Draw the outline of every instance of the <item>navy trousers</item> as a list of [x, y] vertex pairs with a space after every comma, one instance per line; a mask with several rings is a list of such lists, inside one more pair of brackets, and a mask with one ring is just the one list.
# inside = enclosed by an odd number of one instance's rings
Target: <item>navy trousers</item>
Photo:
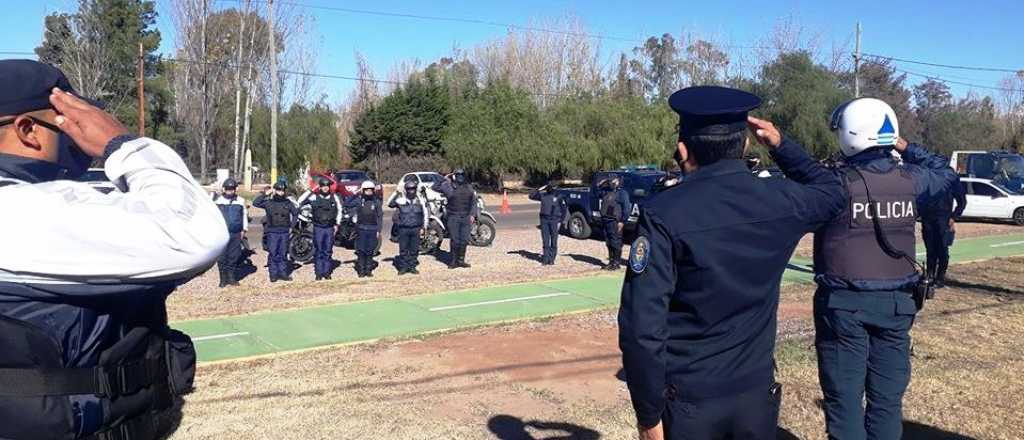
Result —
[[662, 419], [666, 439], [673, 440], [775, 440], [781, 400], [781, 391], [773, 393], [771, 385], [767, 383], [764, 388], [756, 389], [733, 395], [701, 399], [689, 399], [684, 396], [670, 397]]
[[376, 262], [373, 259], [375, 255], [378, 241], [378, 231], [374, 229], [367, 229], [359, 228], [357, 231], [357, 236], [355, 245], [355, 249], [357, 257], [356, 270], [358, 274], [371, 273], [376, 266]]
[[604, 225], [604, 231], [606, 243], [609, 253], [610, 259], [617, 262], [621, 257], [623, 242], [622, 235], [618, 228], [618, 221], [611, 219], [603, 219]]
[[317, 277], [330, 275], [333, 268], [333, 263], [332, 258], [334, 243], [335, 228], [332, 226], [322, 226], [316, 225], [314, 228], [314, 242], [315, 260], [314, 264], [315, 274]]
[[399, 227], [397, 230], [397, 239], [399, 246], [399, 254], [395, 259], [395, 263], [396, 267], [399, 271], [404, 272], [414, 269], [418, 266], [418, 260], [421, 228], [417, 227]]
[[[902, 435], [902, 399], [911, 377], [910, 349], [911, 339], [909, 333], [917, 311], [910, 293], [897, 291], [875, 292], [845, 292], [859, 296], [859, 305], [849, 301], [829, 301], [830, 292], [820, 288], [815, 297], [814, 311], [819, 378], [824, 397], [826, 428], [829, 438], [838, 440], [899, 439]], [[866, 396], [866, 409], [863, 404]]]
[[469, 242], [471, 229], [469, 218], [469, 216], [459, 216], [453, 215], [448, 217], [447, 222], [447, 226], [450, 237], [452, 247], [467, 246]]
[[936, 275], [937, 271], [945, 272], [945, 267], [948, 267], [949, 257], [949, 246], [951, 246], [954, 240], [954, 233], [949, 228], [949, 217], [937, 217], [935, 218], [927, 218], [922, 221], [922, 236], [927, 252], [927, 268], [932, 275]]
[[541, 230], [543, 251], [542, 260], [543, 263], [554, 263], [557, 253], [559, 232], [560, 226], [560, 221], [556, 220], [550, 220], [542, 219], [540, 223]]
[[229, 233], [229, 239], [224, 251], [218, 261], [218, 268], [223, 273], [230, 274], [232, 279], [236, 276], [239, 262], [241, 258], [242, 250], [241, 238], [240, 233]]
[[289, 231], [279, 232], [272, 232], [268, 231], [266, 234], [268, 242], [269, 264], [269, 270], [270, 278], [275, 279], [279, 279], [288, 276], [289, 266], [287, 259], [290, 236]]

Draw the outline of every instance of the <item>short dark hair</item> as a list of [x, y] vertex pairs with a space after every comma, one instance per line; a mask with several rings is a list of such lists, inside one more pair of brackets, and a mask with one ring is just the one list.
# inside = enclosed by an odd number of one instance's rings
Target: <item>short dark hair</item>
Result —
[[680, 134], [679, 140], [685, 144], [688, 152], [693, 156], [698, 165], [704, 166], [709, 165], [724, 159], [742, 159], [748, 134], [744, 131], [739, 131], [728, 134], [705, 134], [685, 136]]

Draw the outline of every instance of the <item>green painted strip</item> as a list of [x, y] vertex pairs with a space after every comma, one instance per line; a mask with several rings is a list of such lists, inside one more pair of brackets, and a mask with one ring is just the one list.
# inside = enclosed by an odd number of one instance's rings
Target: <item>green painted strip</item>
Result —
[[[623, 275], [600, 275], [584, 278], [546, 281], [333, 305], [232, 317], [177, 322], [173, 325], [195, 338], [200, 361], [213, 361], [255, 356], [322, 346], [368, 341], [393, 337], [405, 337], [445, 330], [613, 307], [618, 304]], [[1024, 255], [1024, 234], [961, 240], [951, 249], [951, 259], [955, 262], [979, 260], [988, 258]], [[812, 282], [811, 261], [795, 257], [782, 277], [784, 283]]]

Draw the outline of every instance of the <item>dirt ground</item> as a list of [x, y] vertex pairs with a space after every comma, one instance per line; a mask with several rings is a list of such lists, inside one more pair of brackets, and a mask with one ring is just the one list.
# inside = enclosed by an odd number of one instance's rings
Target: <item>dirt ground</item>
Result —
[[[617, 330], [613, 310], [447, 334], [418, 339], [322, 349], [263, 359], [199, 366], [196, 392], [187, 398], [185, 417], [174, 439], [627, 439], [635, 436], [626, 387], [617, 377], [621, 365], [616, 340]], [[951, 269], [952, 288], [942, 290], [927, 306], [914, 328], [914, 378], [906, 397], [907, 439], [1024, 439], [1024, 403], [1019, 399], [1024, 390], [1024, 294], [1024, 257], [957, 266]], [[781, 423], [787, 438], [824, 439], [810, 320], [811, 286], [785, 287], [780, 312], [780, 340], [777, 352], [785, 394]]]
[[[217, 289], [217, 270], [212, 270], [186, 284], [171, 296], [168, 304], [170, 320], [175, 320], [232, 315], [309, 306], [473, 288], [502, 284], [583, 276], [600, 272], [600, 266], [607, 260], [607, 251], [602, 241], [594, 240], [576, 240], [563, 236], [559, 241], [559, 256], [556, 266], [542, 266], [538, 263], [541, 243], [539, 230], [499, 230], [495, 243], [489, 248], [469, 247], [467, 260], [474, 266], [470, 269], [447, 270], [448, 253], [442, 252], [437, 256], [421, 256], [420, 275], [398, 277], [390, 260], [397, 252], [397, 246], [386, 239], [378, 260], [381, 264], [372, 279], [357, 279], [353, 267], [355, 259], [353, 251], [335, 247], [334, 258], [341, 263], [331, 281], [315, 282], [312, 265], [303, 266], [293, 273], [294, 282], [270, 284], [265, 270], [266, 254], [260, 250], [252, 259], [258, 271], [246, 277], [239, 288]], [[1007, 234], [1024, 232], [1024, 228], [1004, 224], [982, 223], [964, 223], [959, 226], [959, 237]], [[798, 255], [810, 258], [812, 240], [808, 235], [797, 250]], [[629, 254], [627, 245], [623, 254]]]

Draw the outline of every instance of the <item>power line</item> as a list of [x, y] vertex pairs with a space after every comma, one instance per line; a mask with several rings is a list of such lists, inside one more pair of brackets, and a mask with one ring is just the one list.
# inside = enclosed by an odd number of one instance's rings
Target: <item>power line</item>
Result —
[[968, 66], [944, 64], [921, 61], [905, 59], [888, 56], [864, 53], [864, 56], [901, 62], [928, 66], [953, 69], [993, 72], [1018, 73], [1024, 71], [1024, 68], [1018, 69], [987, 67]]
[[998, 91], [1024, 93], [1024, 90], [1008, 88], [989, 86], [965, 82], [950, 80], [934, 75], [930, 75], [902, 69], [894, 68], [896, 71], [907, 74], [931, 80], [935, 80], [941, 82], [949, 84], [954, 84], [976, 88]]

